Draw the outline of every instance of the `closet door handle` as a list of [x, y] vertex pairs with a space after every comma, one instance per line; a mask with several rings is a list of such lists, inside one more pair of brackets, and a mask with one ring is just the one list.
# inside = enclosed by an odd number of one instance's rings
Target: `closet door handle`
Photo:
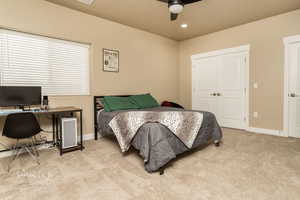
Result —
[[298, 97], [298, 95], [294, 93], [290, 93], [289, 96], [290, 97], [294, 97], [292, 98], [297, 97]]

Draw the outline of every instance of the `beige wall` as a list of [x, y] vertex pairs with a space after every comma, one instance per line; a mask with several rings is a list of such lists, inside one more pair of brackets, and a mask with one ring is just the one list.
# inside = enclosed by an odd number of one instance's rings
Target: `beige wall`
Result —
[[[0, 27], [5, 27], [15, 29], [26, 32], [39, 34], [87, 43], [91, 43], [91, 96], [72, 96], [50, 97], [50, 106], [64, 106], [71, 105], [78, 106], [84, 109], [84, 133], [93, 133], [93, 114], [92, 95], [98, 95], [121, 94], [132, 94], [150, 92], [159, 100], [169, 99], [174, 101], [178, 100], [178, 50], [179, 46], [178, 42], [153, 34], [123, 25], [68, 9], [48, 2], [43, 0], [0, 0]], [[102, 72], [102, 48], [116, 49], [120, 51], [120, 72], [116, 73]]]
[[[153, 34], [75, 11], [41, 0], [1, 0], [0, 5], [0, 27], [6, 27], [22, 31], [88, 43], [91, 43], [91, 96], [70, 96], [50, 97], [50, 106], [62, 106], [71, 105], [80, 107], [84, 109], [84, 133], [93, 133], [93, 110], [92, 95], [129, 94], [150, 92], [160, 100], [167, 99], [180, 102], [186, 107], [191, 107], [191, 70], [190, 55], [247, 44], [251, 44], [250, 67], [250, 77], [251, 83], [258, 82], [259, 88], [250, 90], [250, 113], [257, 111], [260, 117], [256, 119], [250, 118], [250, 125], [254, 127], [273, 129], [282, 129], [283, 77], [283, 48], [282, 37], [300, 34], [300, 10], [281, 15], [196, 38], [185, 41], [179, 43], [175, 41]], [[120, 73], [112, 73], [102, 72], [102, 48], [120, 49]]]
[[253, 116], [253, 112], [258, 111], [258, 118], [250, 117], [250, 126], [261, 128], [282, 130], [283, 126], [283, 74], [284, 52], [283, 37], [300, 34], [300, 9], [292, 12], [243, 25], [229, 29], [199, 37], [184, 41], [180, 43], [180, 65], [179, 76], [180, 90], [179, 92], [180, 102], [186, 106], [191, 107], [191, 65], [190, 56], [194, 54], [206, 52], [248, 44], [251, 44], [250, 59], [250, 84], [257, 82], [259, 87], [256, 89], [250, 88], [250, 115]]

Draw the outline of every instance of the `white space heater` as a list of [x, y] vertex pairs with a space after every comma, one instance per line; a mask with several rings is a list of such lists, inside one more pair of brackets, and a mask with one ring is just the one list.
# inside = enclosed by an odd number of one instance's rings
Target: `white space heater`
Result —
[[64, 149], [77, 146], [77, 118], [62, 118], [61, 121], [62, 129], [61, 127], [62, 135], [62, 148]]

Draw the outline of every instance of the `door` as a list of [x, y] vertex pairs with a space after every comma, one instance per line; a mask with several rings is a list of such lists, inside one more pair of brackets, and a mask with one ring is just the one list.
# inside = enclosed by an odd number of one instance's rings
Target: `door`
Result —
[[218, 79], [217, 77], [218, 85], [217, 97], [218, 99], [218, 115], [219, 123], [223, 125], [221, 126], [240, 129], [246, 129], [245, 102], [245, 77], [246, 59], [246, 55], [242, 54], [228, 54], [220, 57], [220, 62], [218, 72]]
[[295, 137], [300, 138], [300, 43], [294, 43], [289, 46], [288, 51], [288, 55], [287, 53], [289, 63], [288, 68], [288, 120], [288, 124], [289, 128], [288, 135], [291, 137]]
[[218, 86], [217, 80], [218, 72], [217, 74], [219, 59], [217, 58], [213, 57], [211, 58], [207, 58], [201, 59], [193, 63], [192, 72], [192, 107], [194, 110], [198, 110], [212, 112], [217, 116], [218, 110], [216, 95], [216, 89]]
[[247, 60], [249, 53], [247, 52], [234, 52], [225, 54], [211, 56], [207, 56], [193, 59], [192, 74], [192, 107], [196, 110], [208, 111], [214, 113], [219, 123], [223, 127], [245, 129], [247, 125], [246, 110], [246, 74]]

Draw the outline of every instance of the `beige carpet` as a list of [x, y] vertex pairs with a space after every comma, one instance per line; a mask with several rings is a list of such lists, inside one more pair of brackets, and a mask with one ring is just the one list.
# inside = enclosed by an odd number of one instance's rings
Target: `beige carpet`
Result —
[[60, 157], [55, 149], [41, 151], [41, 165], [37, 167], [28, 155], [21, 156], [20, 160], [14, 163], [12, 171], [7, 174], [6, 169], [7, 158], [1, 159], [0, 176], [0, 199], [3, 200], [60, 199], [74, 200], [79, 199], [90, 200], [97, 199], [101, 200], [112, 199], [124, 200], [128, 199], [137, 200], [177, 199], [198, 200], [245, 200], [249, 199], [256, 200], [300, 200], [300, 139], [295, 139], [253, 134], [227, 129], [224, 132], [224, 143], [218, 148], [212, 145], [203, 150], [187, 155], [177, 160], [166, 170], [165, 175], [161, 176], [157, 173], [149, 175], [143, 168], [143, 162], [136, 152], [131, 152], [123, 157], [118, 146], [114, 142], [104, 139], [86, 142], [86, 151], [70, 153]]

